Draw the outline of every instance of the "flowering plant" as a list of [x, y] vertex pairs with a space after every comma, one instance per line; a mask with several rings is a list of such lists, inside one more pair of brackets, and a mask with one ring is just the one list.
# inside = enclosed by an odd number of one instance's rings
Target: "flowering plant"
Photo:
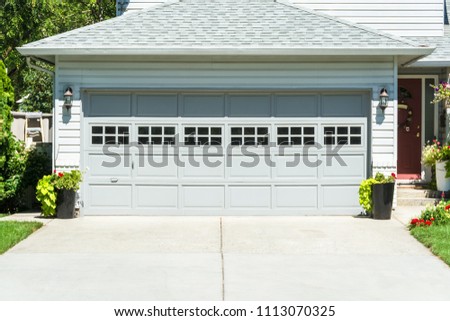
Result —
[[421, 227], [425, 227], [435, 225], [441, 225], [450, 224], [450, 201], [445, 201], [443, 197], [438, 204], [431, 206], [427, 206], [427, 208], [421, 212], [420, 217], [414, 218], [410, 221], [409, 228]]
[[426, 145], [422, 148], [421, 162], [423, 165], [430, 166], [430, 167], [435, 165], [436, 161], [442, 157], [441, 152], [441, 147], [439, 142], [435, 139], [434, 139], [432, 143], [432, 144], [428, 141]]
[[77, 170], [73, 170], [69, 172], [56, 172], [56, 170], [50, 175], [46, 175], [39, 180], [37, 184], [36, 191], [36, 197], [39, 202], [41, 202], [41, 207], [42, 215], [48, 217], [54, 216], [56, 213], [56, 205], [57, 195], [58, 191], [64, 189], [76, 191], [79, 189], [80, 182], [82, 181], [82, 175], [81, 171]]
[[450, 87], [448, 83], [446, 82], [442, 82], [438, 85], [429, 85], [435, 90], [434, 94], [434, 98], [432, 102], [430, 103], [437, 103], [443, 101], [445, 101], [450, 98]]

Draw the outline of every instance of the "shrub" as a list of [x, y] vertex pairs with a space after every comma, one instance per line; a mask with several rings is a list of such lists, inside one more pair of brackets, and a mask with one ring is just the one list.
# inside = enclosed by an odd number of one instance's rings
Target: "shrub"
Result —
[[14, 102], [14, 92], [9, 78], [6, 73], [6, 69], [2, 61], [0, 61], [0, 128], [1, 126], [0, 135], [0, 212], [12, 212], [17, 211], [19, 204], [19, 195], [23, 186], [22, 181], [25, 168], [27, 155], [23, 143], [16, 140], [11, 131], [11, 125], [12, 121], [11, 108]]

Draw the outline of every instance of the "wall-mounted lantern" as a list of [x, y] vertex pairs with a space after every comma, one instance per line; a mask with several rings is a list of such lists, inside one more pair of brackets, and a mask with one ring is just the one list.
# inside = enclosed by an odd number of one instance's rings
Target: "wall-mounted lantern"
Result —
[[63, 105], [68, 111], [72, 106], [73, 96], [73, 92], [71, 87], [68, 87], [65, 92], [64, 95], [64, 105]]
[[379, 99], [379, 106], [382, 110], [384, 113], [384, 111], [388, 106], [389, 96], [387, 91], [386, 88], [382, 88], [380, 92]]

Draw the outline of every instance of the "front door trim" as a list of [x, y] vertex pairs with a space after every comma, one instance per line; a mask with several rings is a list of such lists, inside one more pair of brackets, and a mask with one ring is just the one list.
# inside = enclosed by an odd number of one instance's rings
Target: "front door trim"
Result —
[[[436, 85], [440, 78], [436, 75], [420, 75], [414, 74], [412, 75], [398, 75], [398, 79], [421, 79], [422, 85], [422, 92], [421, 113], [422, 117], [421, 118], [421, 146], [424, 146], [426, 142], [425, 141], [425, 108], [426, 104], [425, 97], [425, 79], [433, 79]], [[439, 125], [438, 127], [439, 115], [439, 103], [435, 103], [434, 110], [434, 126], [433, 131], [435, 136], [438, 137]], [[424, 180], [425, 173], [423, 164], [421, 164], [421, 179]], [[409, 180], [404, 181], [409, 183]], [[398, 132], [397, 135], [397, 139], [398, 139]], [[398, 87], [398, 81], [397, 84]], [[397, 99], [397, 97], [394, 98]], [[398, 100], [397, 103], [398, 106]], [[398, 114], [398, 108], [397, 111]]]

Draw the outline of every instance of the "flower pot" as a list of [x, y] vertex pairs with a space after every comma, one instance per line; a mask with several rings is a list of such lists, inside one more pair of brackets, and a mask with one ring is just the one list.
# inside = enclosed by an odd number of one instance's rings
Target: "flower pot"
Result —
[[423, 181], [426, 183], [430, 183], [432, 181], [433, 175], [431, 166], [424, 166], [423, 169]]
[[76, 195], [76, 191], [64, 189], [62, 189], [58, 191], [57, 200], [57, 205], [56, 210], [57, 218], [64, 219], [68, 219], [75, 218], [75, 209]]
[[373, 208], [372, 210], [373, 218], [379, 220], [389, 220], [391, 217], [391, 213], [392, 209], [393, 199], [395, 183], [386, 183], [382, 184], [374, 184], [372, 187], [372, 196]]
[[446, 171], [445, 167], [446, 161], [442, 162], [436, 162], [436, 180], [437, 190], [440, 191], [449, 191], [450, 189], [450, 178], [446, 178], [445, 175], [446, 175]]

